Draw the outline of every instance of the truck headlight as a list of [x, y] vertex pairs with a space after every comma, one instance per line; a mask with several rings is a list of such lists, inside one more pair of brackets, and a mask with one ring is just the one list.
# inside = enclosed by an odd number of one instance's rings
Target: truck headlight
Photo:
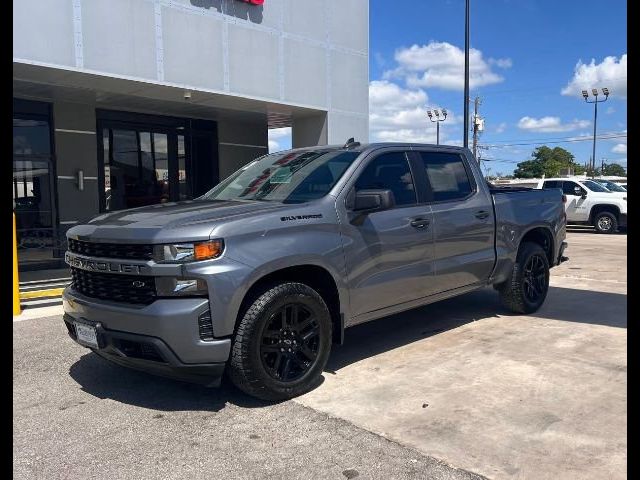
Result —
[[173, 296], [206, 296], [208, 293], [206, 281], [199, 279], [188, 279], [172, 277], [156, 277], [156, 287], [157, 295], [162, 297]]
[[156, 262], [163, 263], [182, 263], [213, 259], [219, 257], [222, 253], [224, 249], [224, 242], [220, 239], [203, 242], [186, 243], [166, 245], [156, 245], [154, 248], [154, 258]]

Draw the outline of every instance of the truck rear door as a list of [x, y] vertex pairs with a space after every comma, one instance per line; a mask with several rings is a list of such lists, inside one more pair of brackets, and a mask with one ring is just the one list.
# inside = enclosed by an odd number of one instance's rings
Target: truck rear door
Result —
[[432, 294], [487, 281], [493, 268], [495, 259], [494, 241], [495, 231], [495, 221], [492, 202], [483, 179], [479, 170], [476, 175], [460, 152], [453, 150], [448, 152], [441, 147], [437, 150], [416, 149], [417, 160], [422, 169], [421, 179], [426, 182], [433, 217], [434, 255], [434, 288]]

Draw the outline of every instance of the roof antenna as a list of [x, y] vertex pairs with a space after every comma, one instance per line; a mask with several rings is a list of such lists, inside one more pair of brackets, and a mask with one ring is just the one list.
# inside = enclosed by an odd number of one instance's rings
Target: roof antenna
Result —
[[360, 142], [356, 142], [354, 138], [355, 137], [352, 137], [348, 139], [343, 148], [347, 149], [351, 147], [356, 147], [361, 145]]

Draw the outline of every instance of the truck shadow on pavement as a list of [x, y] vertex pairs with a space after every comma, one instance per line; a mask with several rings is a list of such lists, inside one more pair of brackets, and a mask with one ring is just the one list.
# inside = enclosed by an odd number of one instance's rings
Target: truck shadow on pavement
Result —
[[[491, 288], [485, 288], [471, 293], [349, 328], [345, 333], [345, 345], [334, 348], [326, 369], [329, 374], [353, 363], [458, 327], [474, 322], [492, 318], [516, 316], [501, 305], [498, 294]], [[532, 317], [624, 328], [627, 328], [627, 296], [623, 294], [555, 287], [550, 287], [545, 304]]]
[[[91, 352], [82, 357], [70, 367], [70, 376], [81, 386], [82, 390], [96, 397], [160, 411], [220, 411], [230, 404], [244, 408], [259, 408], [275, 404], [261, 401], [244, 394], [224, 379], [221, 388], [210, 388], [155, 376], [115, 365]], [[335, 346], [325, 370], [325, 375], [335, 374], [337, 370], [356, 362], [446, 331], [458, 328], [469, 323], [514, 315], [501, 306], [497, 293], [490, 287], [461, 296], [350, 328], [345, 335], [346, 341], [344, 346]], [[627, 296], [622, 294], [554, 287], [550, 287], [546, 303], [534, 316], [540, 318], [627, 328]], [[523, 316], [521, 321], [525, 322], [529, 319]]]
[[87, 353], [70, 367], [69, 374], [81, 387], [83, 391], [101, 399], [108, 399], [127, 404], [159, 411], [207, 411], [216, 412], [222, 410], [229, 404], [245, 408], [258, 408], [271, 405], [275, 403], [258, 400], [245, 394], [236, 388], [225, 377], [220, 388], [208, 388], [201, 385], [188, 383], [140, 372], [113, 364], [94, 353]]

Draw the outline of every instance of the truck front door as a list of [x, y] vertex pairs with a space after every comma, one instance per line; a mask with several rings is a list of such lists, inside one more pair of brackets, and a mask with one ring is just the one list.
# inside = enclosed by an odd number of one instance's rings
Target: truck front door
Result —
[[567, 220], [570, 222], [580, 222], [587, 221], [589, 217], [588, 198], [581, 198], [588, 192], [577, 183], [573, 181], [563, 181], [563, 193], [567, 196], [567, 201], [565, 205], [565, 209], [567, 216]]
[[420, 202], [414, 179], [414, 174], [405, 151], [391, 151], [387, 150], [375, 156], [355, 174], [355, 181], [348, 186], [348, 190], [383, 189], [392, 191], [396, 205], [391, 209], [369, 213], [353, 211], [340, 211], [348, 282], [349, 286], [352, 315], [357, 316], [417, 299], [426, 295], [426, 288], [432, 284], [433, 237], [431, 228], [432, 216], [430, 207]]

